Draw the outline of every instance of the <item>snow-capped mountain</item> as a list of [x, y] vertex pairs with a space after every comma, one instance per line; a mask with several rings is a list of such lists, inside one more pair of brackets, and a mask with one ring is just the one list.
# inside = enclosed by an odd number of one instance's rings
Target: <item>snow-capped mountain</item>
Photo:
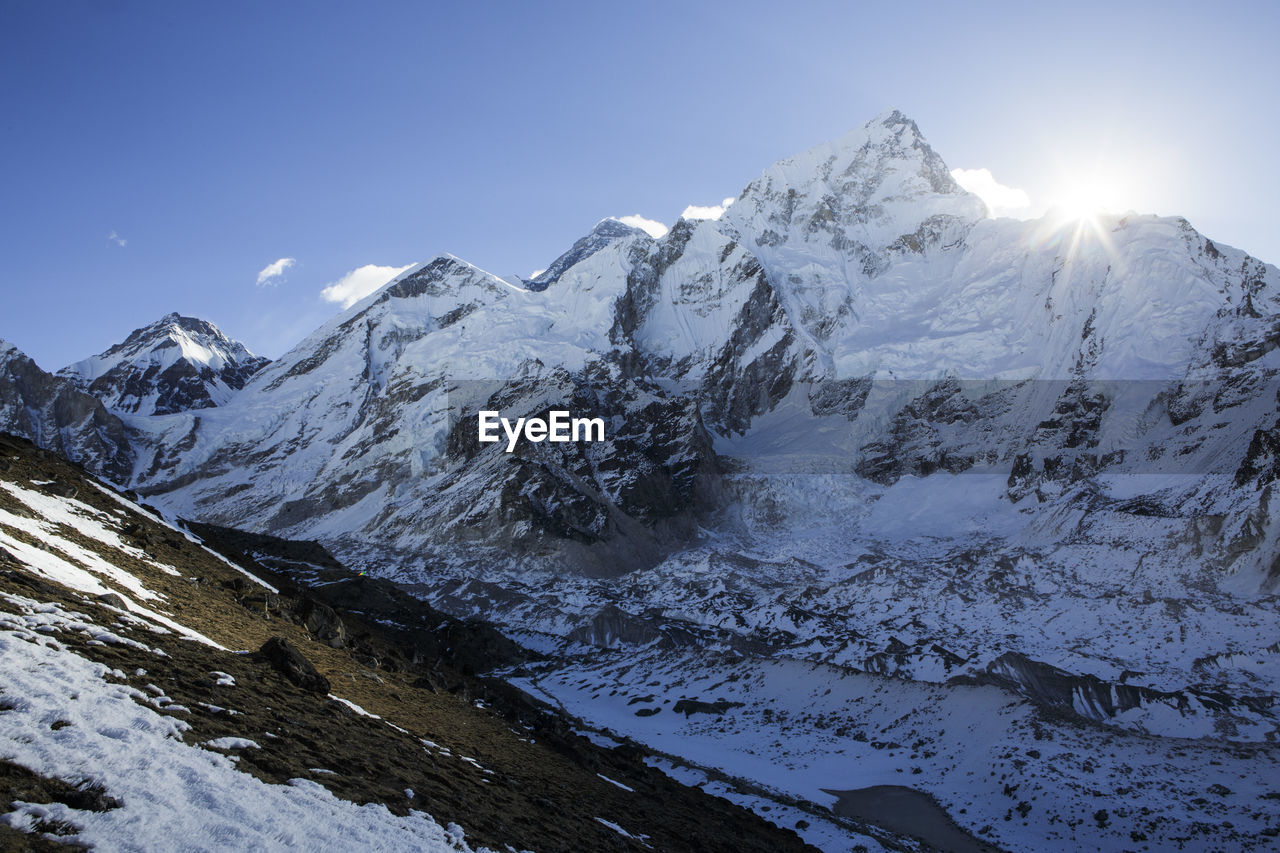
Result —
[[559, 257], [548, 267], [523, 283], [529, 290], [542, 291], [555, 284], [566, 271], [617, 240], [635, 237], [644, 234], [641, 230], [615, 219], [605, 219], [600, 222], [585, 236], [576, 241], [570, 249]]
[[[1279, 581], [1280, 269], [1202, 236], [1182, 218], [1129, 215], [1078, 221], [990, 219], [980, 200], [961, 189], [911, 120], [891, 110], [842, 138], [771, 166], [716, 220], [680, 220], [661, 240], [606, 219], [533, 280], [502, 279], [448, 255], [430, 260], [341, 313], [215, 408], [122, 416], [135, 460], [130, 484], [149, 499], [182, 516], [327, 543], [346, 560], [393, 579], [453, 615], [487, 618], [553, 658], [526, 682], [589, 719], [674, 752], [685, 742], [704, 765], [770, 786], [775, 767], [789, 767], [792, 795], [820, 802], [808, 776], [836, 783], [841, 772], [823, 756], [847, 749], [887, 780], [967, 737], [941, 715], [895, 735], [903, 709], [962, 695], [974, 721], [1015, 693], [1019, 723], [982, 730], [1028, 755], [1042, 738], [1123, 757], [1147, 754], [1150, 738], [1198, 739], [1256, 794], [1257, 778], [1227, 759], [1236, 750], [1265, 752], [1280, 733]], [[1086, 840], [1186, 837], [1180, 819], [1154, 827], [1140, 809], [1176, 811], [1176, 799], [1131, 795], [1122, 757], [1102, 778], [1082, 764], [1049, 809], [1012, 801], [1002, 822], [994, 790], [975, 798], [939, 764], [916, 784], [982, 836], [1008, 849], [1033, 849], [1102, 788], [1127, 812], [1101, 812]], [[845, 725], [796, 752], [797, 727], [725, 683], [740, 678], [778, 697], [792, 688], [851, 691], [884, 713], [876, 739]], [[480, 444], [474, 415], [483, 408], [516, 417], [562, 409], [607, 421], [604, 443]], [[1026, 767], [1010, 754], [963, 772], [1016, 773], [1039, 792], [1062, 767]], [[656, 717], [666, 700], [718, 715], [718, 735]], [[1055, 728], [1065, 718], [1105, 724], [1105, 736], [1085, 744]], [[678, 668], [719, 673], [723, 680], [669, 678]], [[838, 694], [823, 713], [848, 713]], [[1215, 804], [1197, 822], [1227, 818]]]
[[241, 342], [230, 339], [210, 322], [171, 313], [153, 323], [134, 331], [125, 340], [102, 353], [63, 368], [58, 374], [71, 379], [116, 412], [158, 415], [216, 406], [224, 403], [270, 360], [252, 354]]
[[[703, 493], [716, 490], [714, 456], [692, 400], [659, 396], [607, 357], [616, 288], [634, 252], [653, 242], [638, 230], [588, 256], [561, 276], [555, 288], [539, 293], [515, 286], [454, 258], [443, 257], [407, 272], [376, 294], [356, 304], [256, 376], [227, 406], [165, 418], [130, 419], [134, 428], [145, 431], [138, 483], [148, 493], [164, 492], [171, 477], [191, 475], [183, 513], [229, 523], [268, 514], [260, 529], [308, 528], [313, 539], [338, 531], [356, 540], [372, 533], [388, 547], [412, 551], [449, 540], [461, 558], [491, 554], [495, 546], [515, 555], [558, 552], [565, 561], [606, 575], [655, 561], [676, 540], [689, 538], [697, 510], [714, 505]], [[616, 429], [608, 445], [582, 446], [552, 456], [481, 452], [459, 413], [495, 395], [529, 412], [563, 399], [607, 418], [624, 411], [639, 415], [635, 435]], [[220, 488], [226, 501], [213, 511], [210, 488]], [[433, 519], [458, 518], [459, 525], [442, 529]]]
[[[1200, 236], [1184, 220], [1133, 215], [1083, 222], [989, 220], [980, 201], [958, 187], [912, 121], [892, 111], [841, 139], [775, 165], [748, 186], [720, 220], [680, 221], [662, 240], [606, 222], [560, 259], [540, 292], [504, 280], [449, 256], [431, 260], [346, 311], [259, 374], [223, 408], [134, 420], [138, 488], [189, 516], [328, 541], [455, 607], [560, 637], [593, 636], [597, 609], [611, 622], [655, 611], [860, 668], [936, 678], [976, 672], [1033, 689], [1035, 664], [1110, 679], [1140, 669], [1152, 690], [1247, 688], [1251, 675], [1227, 667], [1207, 681], [1190, 660], [1265, 645], [1270, 605], [1237, 620], [1224, 612], [1275, 589], [1278, 548], [1271, 505], [1280, 275], [1275, 268]], [[1053, 613], [1097, 606], [1096, 620], [1075, 630], [1071, 655], [1040, 629], [1038, 609], [1014, 632], [963, 605], [1019, 566], [1054, 585]], [[473, 412], [485, 407], [526, 415], [558, 406], [610, 420], [605, 445], [525, 445], [514, 454], [475, 442]], [[1193, 645], [1098, 666], [1117, 633], [1136, 621], [1154, 631], [1162, 618], [1147, 604], [1125, 605], [1118, 590], [1149, 597], [1219, 596]], [[753, 566], [740, 597], [699, 603], [698, 576], [747, 555]], [[864, 616], [911, 591], [929, 590], [933, 608]], [[824, 617], [820, 640], [788, 604], [800, 599]], [[579, 582], [575, 575], [613, 576], [644, 568], [621, 587]], [[1017, 583], [1020, 609], [1040, 600], [1042, 580]], [[529, 602], [523, 573], [542, 570], [552, 577]], [[970, 559], [984, 569], [955, 574]]]
[[[1217, 398], [1234, 415], [1224, 427], [1190, 416], [1205, 381], [1239, 389], [1242, 375], [1262, 379], [1272, 370], [1277, 270], [1200, 236], [1182, 219], [1130, 216], [1086, 224], [986, 219], [981, 201], [959, 188], [912, 121], [892, 111], [841, 139], [775, 165], [748, 186], [720, 220], [682, 221], [660, 240], [608, 220], [553, 264], [533, 291], [446, 256], [419, 267], [344, 312], [257, 376], [223, 408], [129, 423], [143, 434], [137, 484], [194, 515], [264, 529], [451, 558], [476, 546], [564, 565], [566, 550], [605, 552], [567, 560], [593, 574], [619, 556], [609, 544], [629, 530], [649, 544], [619, 566], [631, 568], [691, 543], [691, 525], [727, 508], [717, 459], [748, 459], [756, 469], [805, 463], [890, 485], [906, 473], [1016, 470], [1009, 501], [1042, 480], [1066, 481], [1109, 468], [1128, 473], [1212, 471], [1234, 475], [1255, 430], [1269, 428], [1273, 406], [1253, 388]], [[525, 414], [557, 401], [614, 417], [609, 449], [534, 447], [513, 455], [469, 444], [458, 413], [486, 400]], [[1272, 583], [1257, 569], [1237, 549], [1227, 561], [1246, 587]], [[1156, 465], [1147, 446], [1167, 448], [1177, 432], [1177, 457]]]

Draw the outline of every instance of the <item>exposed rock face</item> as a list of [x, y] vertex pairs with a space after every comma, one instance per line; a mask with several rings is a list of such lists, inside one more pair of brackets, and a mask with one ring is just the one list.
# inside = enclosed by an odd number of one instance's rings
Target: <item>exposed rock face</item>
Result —
[[1276, 701], [1271, 697], [1235, 697], [1228, 694], [1201, 690], [1191, 690], [1166, 692], [1120, 682], [1109, 683], [1091, 675], [1077, 675], [1015, 653], [1007, 653], [988, 665], [987, 672], [980, 680], [988, 681], [1026, 694], [1046, 706], [1059, 711], [1104, 721], [1125, 711], [1163, 705], [1185, 713], [1193, 703], [1220, 711], [1235, 710], [1249, 715], [1269, 714]]
[[648, 618], [631, 614], [617, 607], [607, 605], [587, 622], [576, 629], [568, 637], [569, 641], [607, 648], [656, 644], [661, 648], [676, 648], [699, 643], [698, 634], [680, 625], [673, 625], [656, 614]]
[[128, 483], [133, 471], [133, 452], [124, 424], [94, 397], [78, 389], [72, 381], [44, 372], [28, 357], [6, 342], [0, 340], [0, 430], [24, 437], [118, 483]]
[[309, 598], [301, 602], [296, 614], [302, 624], [312, 636], [334, 648], [342, 648], [347, 644], [348, 636], [346, 627], [332, 607]]
[[224, 403], [247, 382], [250, 377], [268, 363], [267, 359], [254, 355], [242, 344], [227, 337], [214, 325], [205, 321], [171, 313], [154, 323], [134, 331], [124, 341], [98, 355], [63, 368], [58, 374], [74, 381], [114, 411], [133, 414], [158, 415], [212, 407]]

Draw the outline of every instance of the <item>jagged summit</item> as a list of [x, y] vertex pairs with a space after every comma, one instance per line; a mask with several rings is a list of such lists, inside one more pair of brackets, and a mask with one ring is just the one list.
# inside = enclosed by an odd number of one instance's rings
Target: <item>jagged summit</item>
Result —
[[745, 237], [764, 256], [783, 243], [803, 243], [825, 254], [852, 257], [870, 274], [884, 267], [886, 252], [905, 245], [923, 245], [944, 235], [951, 240], [987, 214], [983, 202], [956, 184], [945, 162], [928, 144], [915, 122], [896, 110], [889, 110], [852, 132], [770, 166], [721, 217], [723, 223]]
[[97, 378], [123, 359], [137, 360], [141, 354], [158, 352], [176, 348], [177, 353], [166, 353], [166, 356], [177, 356], [191, 362], [219, 369], [231, 363], [244, 363], [260, 359], [242, 343], [229, 338], [216, 326], [208, 321], [171, 312], [154, 322], [131, 332], [124, 341], [111, 347], [99, 355], [69, 365], [65, 370], [74, 372], [89, 381]]
[[134, 331], [122, 342], [97, 355], [63, 368], [59, 373], [96, 396], [114, 411], [130, 414], [166, 414], [221, 405], [269, 360], [254, 354], [243, 344], [228, 337], [212, 323], [172, 312], [152, 323]]
[[609, 245], [619, 240], [650, 237], [644, 231], [614, 218], [606, 218], [597, 223], [588, 234], [576, 241], [570, 249], [561, 255], [545, 270], [524, 283], [531, 291], [542, 291], [556, 283], [567, 270]]
[[621, 237], [647, 233], [642, 229], [628, 224], [615, 217], [607, 217], [595, 225], [590, 233]]

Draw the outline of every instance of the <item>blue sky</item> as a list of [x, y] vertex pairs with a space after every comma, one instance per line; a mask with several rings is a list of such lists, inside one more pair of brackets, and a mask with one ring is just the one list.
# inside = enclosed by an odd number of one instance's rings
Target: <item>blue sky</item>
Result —
[[[0, 333], [50, 370], [94, 353], [172, 309], [211, 320], [261, 354], [277, 357], [340, 308], [320, 293], [364, 265], [399, 267], [447, 251], [501, 275], [541, 269], [602, 217], [636, 214], [671, 224], [688, 204], [711, 205], [737, 192], [771, 162], [848, 131], [891, 105], [909, 114], [952, 168], [984, 169], [1043, 208], [1077, 185], [1098, 185], [1114, 208], [1187, 216], [1204, 234], [1278, 264], [1276, 145], [1280, 135], [1280, 3], [788, 3], [312, 3], [7, 0], [0, 7], [0, 257], [4, 262]], [[285, 257], [296, 261], [261, 285], [261, 270]]]

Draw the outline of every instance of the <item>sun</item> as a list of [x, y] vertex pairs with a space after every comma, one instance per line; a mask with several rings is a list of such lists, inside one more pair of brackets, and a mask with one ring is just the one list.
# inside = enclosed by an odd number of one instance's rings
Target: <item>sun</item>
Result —
[[1058, 234], [1066, 239], [1066, 257], [1073, 260], [1082, 253], [1099, 248], [1110, 258], [1119, 259], [1110, 232], [1114, 224], [1107, 220], [1107, 216], [1121, 211], [1125, 193], [1121, 184], [1094, 176], [1080, 176], [1063, 182], [1055, 194], [1044, 221], [1048, 233]]
[[1117, 182], [1101, 176], [1089, 175], [1079, 175], [1065, 180], [1056, 193], [1050, 208], [1061, 220], [1071, 222], [1091, 221], [1096, 222], [1100, 216], [1118, 212], [1123, 209], [1124, 187]]

